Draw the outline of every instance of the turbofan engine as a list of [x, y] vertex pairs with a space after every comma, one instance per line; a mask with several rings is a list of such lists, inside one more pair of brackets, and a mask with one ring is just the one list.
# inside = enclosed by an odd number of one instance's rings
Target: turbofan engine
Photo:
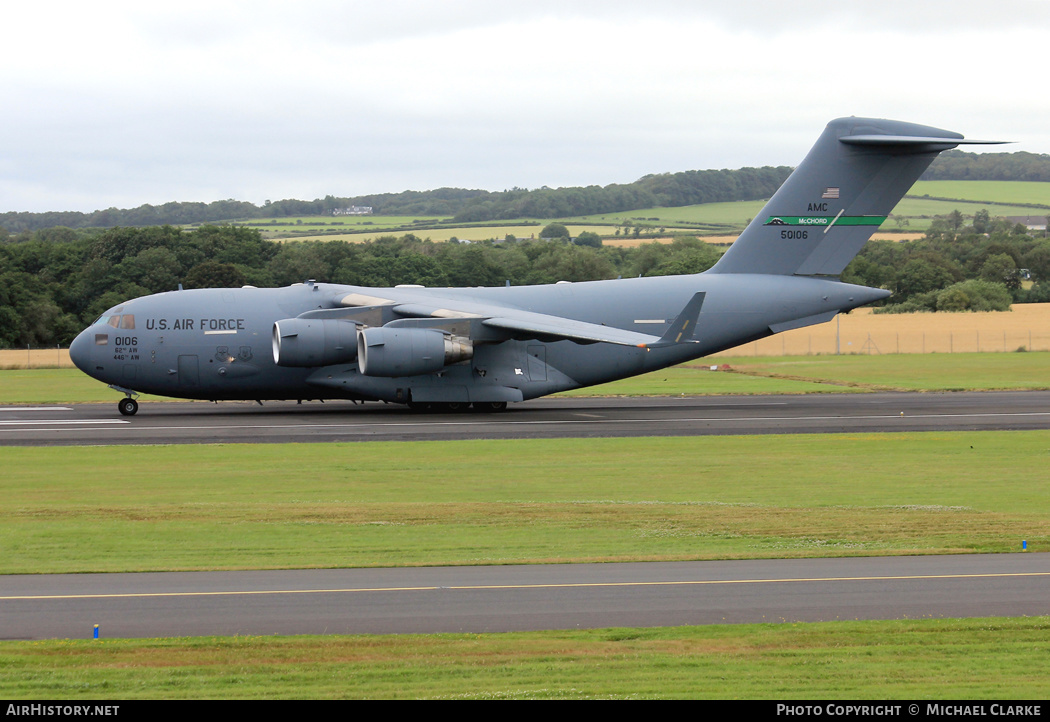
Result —
[[351, 322], [339, 320], [290, 318], [275, 322], [273, 328], [273, 357], [277, 365], [287, 367], [314, 367], [351, 362], [357, 357], [357, 325]]
[[357, 351], [360, 372], [366, 376], [399, 377], [436, 372], [448, 365], [473, 358], [473, 346], [470, 339], [448, 335], [440, 330], [431, 328], [381, 327], [363, 328], [358, 332]]

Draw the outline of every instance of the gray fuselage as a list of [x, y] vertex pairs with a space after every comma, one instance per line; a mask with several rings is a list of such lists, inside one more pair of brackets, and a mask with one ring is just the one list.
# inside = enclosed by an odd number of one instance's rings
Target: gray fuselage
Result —
[[[479, 400], [521, 400], [632, 376], [690, 360], [772, 334], [777, 329], [828, 320], [833, 314], [886, 296], [886, 292], [815, 278], [740, 274], [701, 274], [684, 276], [628, 279], [522, 287], [440, 289], [408, 288], [376, 289], [328, 284], [301, 284], [279, 289], [242, 288], [176, 291], [135, 299], [109, 310], [71, 344], [71, 356], [82, 371], [122, 390], [184, 398], [209, 399], [299, 399], [342, 398], [399, 401], [430, 399], [468, 402]], [[579, 343], [569, 340], [509, 339], [477, 344], [472, 359], [446, 366], [440, 372], [393, 378], [362, 376], [355, 362], [310, 368], [287, 368], [276, 365], [272, 349], [273, 323], [313, 311], [341, 308], [339, 300], [353, 293], [396, 298], [403, 304], [452, 302], [457, 308], [515, 308], [660, 336], [693, 294], [706, 291], [706, 301], [688, 342], [662, 348], [640, 348], [604, 343]]]

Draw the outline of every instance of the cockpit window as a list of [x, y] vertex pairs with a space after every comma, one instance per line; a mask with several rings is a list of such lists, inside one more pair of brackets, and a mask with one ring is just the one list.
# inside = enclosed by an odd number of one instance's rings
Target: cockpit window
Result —
[[95, 322], [96, 325], [102, 324], [109, 325], [115, 328], [119, 327], [121, 315], [120, 314], [123, 309], [123, 306], [118, 306], [110, 309], [100, 316]]
[[94, 323], [108, 325], [114, 328], [135, 330], [135, 319], [133, 314], [125, 314], [121, 315], [103, 315]]

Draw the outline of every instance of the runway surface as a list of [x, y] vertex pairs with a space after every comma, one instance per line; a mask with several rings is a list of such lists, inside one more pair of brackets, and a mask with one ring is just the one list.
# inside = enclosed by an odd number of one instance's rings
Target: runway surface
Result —
[[954, 556], [613, 564], [146, 574], [0, 576], [0, 639], [87, 638], [98, 623], [102, 638], [223, 635], [474, 632], [765, 622], [1039, 615], [1050, 614], [1050, 554]]
[[387, 440], [500, 439], [574, 437], [578, 438], [686, 435], [1018, 429], [1050, 429], [1050, 391], [991, 393], [891, 393], [773, 396], [601, 398], [562, 398], [534, 400], [513, 406], [504, 413], [414, 413], [401, 406], [378, 404], [268, 402], [263, 407], [249, 402], [193, 403], [144, 402], [135, 417], [121, 417], [115, 404], [0, 408], [0, 445], [81, 445], [266, 442], [272, 443]]

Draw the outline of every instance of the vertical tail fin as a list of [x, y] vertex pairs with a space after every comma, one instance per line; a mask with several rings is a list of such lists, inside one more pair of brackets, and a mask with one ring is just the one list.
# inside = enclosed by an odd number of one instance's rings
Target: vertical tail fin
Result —
[[940, 152], [964, 144], [996, 143], [992, 141], [966, 140], [958, 133], [904, 122], [850, 117], [833, 120], [801, 163], [709, 273], [751, 273], [785, 275], [838, 275]]

